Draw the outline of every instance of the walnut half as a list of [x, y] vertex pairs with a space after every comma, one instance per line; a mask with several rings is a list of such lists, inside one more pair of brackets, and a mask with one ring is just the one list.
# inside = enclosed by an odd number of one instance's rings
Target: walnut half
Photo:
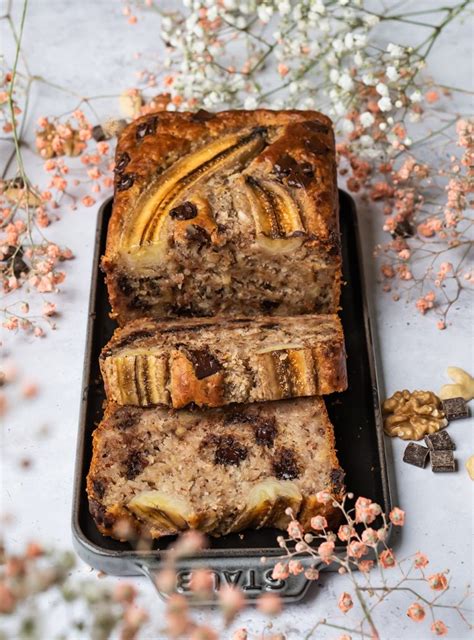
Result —
[[442, 406], [440, 398], [432, 392], [418, 390], [411, 392], [406, 389], [395, 393], [383, 403], [384, 427], [385, 433], [392, 437], [397, 436], [405, 440], [419, 440], [427, 434], [435, 433], [448, 424]]

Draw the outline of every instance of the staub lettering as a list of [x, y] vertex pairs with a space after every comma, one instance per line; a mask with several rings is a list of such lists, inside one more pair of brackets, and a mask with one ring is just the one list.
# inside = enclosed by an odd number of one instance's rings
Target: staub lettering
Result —
[[[217, 592], [225, 585], [235, 586], [240, 588], [246, 593], [269, 591], [285, 591], [288, 586], [287, 581], [272, 578], [272, 569], [261, 571], [254, 569], [247, 570], [236, 570], [210, 571], [213, 577], [213, 591]], [[191, 591], [190, 585], [191, 581], [192, 571], [186, 570], [182, 570], [177, 573], [176, 591], [185, 595]]]

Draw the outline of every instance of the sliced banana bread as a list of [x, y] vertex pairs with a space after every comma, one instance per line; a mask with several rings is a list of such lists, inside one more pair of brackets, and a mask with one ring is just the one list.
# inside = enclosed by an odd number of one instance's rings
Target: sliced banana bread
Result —
[[313, 515], [322, 514], [334, 522], [336, 513], [332, 503], [322, 504], [316, 500], [316, 492], [326, 490], [339, 498], [343, 491], [343, 473], [336, 456], [333, 430], [322, 398], [306, 398], [259, 404], [229, 406], [223, 409], [170, 411], [157, 408], [120, 407], [109, 403], [103, 420], [94, 433], [92, 461], [87, 483], [90, 511], [101, 533], [121, 539], [136, 536], [157, 538], [193, 528], [218, 536], [250, 528], [270, 527], [285, 528], [290, 520], [284, 509], [290, 507], [306, 527]]
[[178, 408], [194, 403], [199, 406], [215, 407], [233, 403], [255, 402], [295, 397], [321, 395], [344, 390], [346, 386], [346, 358], [341, 323], [336, 315], [306, 315], [299, 317], [263, 317], [251, 319], [202, 319], [161, 322], [146, 319], [133, 321], [117, 331], [102, 352], [100, 364], [108, 399], [122, 405], [148, 406], [157, 404]]
[[158, 112], [137, 119], [123, 131], [117, 146], [113, 214], [109, 225], [106, 254], [103, 259], [113, 316], [122, 324], [135, 317], [151, 316], [162, 318], [228, 315], [293, 315], [311, 313], [336, 313], [339, 304], [341, 269], [337, 215], [338, 205], [334, 137], [331, 120], [316, 111], [255, 111], [201, 112], [193, 113]]

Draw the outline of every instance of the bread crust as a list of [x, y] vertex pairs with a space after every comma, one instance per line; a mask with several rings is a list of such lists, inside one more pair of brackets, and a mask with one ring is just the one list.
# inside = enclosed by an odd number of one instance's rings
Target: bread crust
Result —
[[[292, 191], [313, 210], [310, 229], [304, 240], [306, 255], [319, 255], [330, 270], [328, 300], [324, 312], [337, 312], [340, 290], [340, 252], [334, 135], [331, 120], [317, 111], [274, 111], [261, 109], [253, 111], [226, 111], [218, 113], [158, 112], [140, 117], [125, 128], [119, 139], [116, 152], [116, 175], [113, 210], [108, 229], [106, 252], [102, 260], [102, 267], [105, 273], [113, 316], [121, 324], [132, 318], [147, 315], [138, 302], [131, 304], [129, 286], [124, 281], [122, 255], [119, 249], [138, 204], [146, 195], [157, 174], [161, 174], [180, 159], [211, 140], [216, 140], [233, 133], [253, 131], [267, 127], [273, 130], [272, 138], [252, 160], [253, 171], [262, 176], [272, 176], [273, 184], [279, 185], [274, 176], [275, 166], [290, 156], [297, 165], [310, 167], [311, 176]], [[158, 309], [151, 312], [158, 317], [176, 317], [186, 312], [190, 315], [218, 315], [217, 295], [212, 299], [210, 313], [179, 308], [173, 311], [173, 300], [166, 300], [164, 294]], [[199, 227], [212, 244], [227, 243], [225, 231], [220, 236], [213, 220], [199, 213]], [[185, 221], [174, 225], [176, 239], [191, 226]], [[257, 315], [261, 310], [259, 306], [260, 300], [255, 300], [255, 309], [249, 308], [250, 315]], [[158, 263], [166, 262], [169, 248], [157, 258]], [[301, 305], [294, 313], [318, 311], [313, 307], [305, 310]], [[282, 315], [277, 311], [270, 310], [269, 314]], [[228, 313], [233, 314], [231, 300]], [[263, 252], [262, 260], [269, 258]], [[300, 282], [302, 289], [308, 284]], [[127, 273], [133, 274], [132, 266]]]

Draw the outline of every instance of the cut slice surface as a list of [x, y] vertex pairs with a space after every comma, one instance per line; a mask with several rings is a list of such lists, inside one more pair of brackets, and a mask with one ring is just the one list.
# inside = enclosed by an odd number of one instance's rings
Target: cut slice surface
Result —
[[94, 433], [93, 457], [87, 483], [90, 509], [99, 529], [105, 534], [122, 539], [136, 535], [159, 538], [192, 528], [217, 536], [249, 528], [271, 527], [285, 528], [290, 520], [285, 511], [289, 506], [307, 527], [311, 517], [320, 513], [331, 519], [335, 511], [331, 505], [318, 503], [315, 497], [318, 491], [326, 490], [339, 499], [343, 491], [343, 473], [336, 456], [333, 431], [322, 398], [304, 399], [227, 407], [219, 409], [172, 412], [159, 408], [145, 409], [108, 404], [104, 419]]
[[181, 408], [192, 403], [199, 406], [215, 407], [233, 403], [255, 402], [305, 396], [322, 395], [344, 390], [347, 384], [344, 342], [341, 324], [337, 316], [321, 316], [307, 315], [303, 317], [243, 319], [205, 319], [169, 322], [165, 323], [151, 320], [135, 320], [117, 331], [101, 354], [101, 367], [108, 399], [121, 405], [149, 406], [159, 404], [175, 408]]

